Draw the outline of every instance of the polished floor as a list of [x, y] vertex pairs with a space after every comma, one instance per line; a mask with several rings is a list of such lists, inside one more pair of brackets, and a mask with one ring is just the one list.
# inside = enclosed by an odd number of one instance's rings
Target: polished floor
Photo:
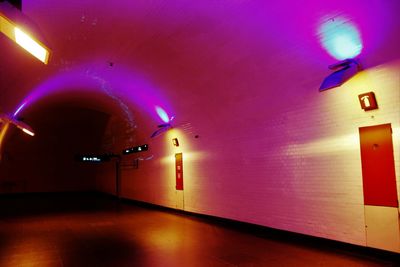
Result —
[[311, 239], [288, 235], [280, 238], [278, 234], [259, 233], [220, 221], [216, 222], [207, 218], [200, 218], [168, 211], [140, 206], [130, 203], [119, 203], [115, 200], [97, 195], [69, 195], [0, 196], [0, 266], [41, 266], [69, 266], [180, 266], [396, 266], [396, 255], [389, 254], [371, 253], [355, 247], [338, 245], [329, 245], [317, 240], [313, 243]]

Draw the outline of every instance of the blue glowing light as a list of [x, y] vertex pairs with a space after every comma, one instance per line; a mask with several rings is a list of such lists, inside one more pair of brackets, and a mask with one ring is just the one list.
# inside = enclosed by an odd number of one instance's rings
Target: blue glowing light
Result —
[[16, 117], [17, 115], [23, 108], [26, 104], [26, 102], [24, 102], [24, 103], [20, 105], [14, 113], [13, 116]]
[[330, 19], [322, 24], [319, 29], [319, 33], [320, 41], [325, 50], [332, 56], [336, 59], [341, 60], [352, 58], [354, 58], [360, 54], [363, 48], [361, 38], [359, 33], [356, 27], [347, 19], [339, 17], [334, 18]]
[[155, 107], [155, 108], [158, 115], [164, 123], [169, 123], [170, 121], [169, 117], [165, 110], [162, 108], [158, 106]]

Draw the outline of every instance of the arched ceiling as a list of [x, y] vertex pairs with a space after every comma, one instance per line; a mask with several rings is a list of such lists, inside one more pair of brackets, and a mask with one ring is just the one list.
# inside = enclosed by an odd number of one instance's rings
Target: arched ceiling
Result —
[[343, 16], [359, 27], [364, 47], [360, 59], [365, 67], [376, 65], [399, 58], [400, 33], [399, 2], [395, 0], [383, 1], [375, 0], [366, 2], [361, 0], [345, 1], [238, 1], [168, 1], [164, 0], [146, 1], [121, 0], [117, 1], [74, 0], [70, 1], [36, 0], [23, 0], [22, 11], [38, 24], [52, 49], [52, 54], [49, 65], [44, 65], [28, 55], [4, 36], [0, 35], [0, 112], [14, 113], [22, 104], [33, 105], [40, 99], [65, 90], [77, 95], [82, 91], [98, 91], [107, 98], [100, 103], [113, 105], [117, 103], [126, 114], [136, 111], [144, 112], [154, 119], [154, 125], [160, 122], [155, 110], [156, 106], [162, 107], [171, 115], [176, 115], [178, 120], [195, 120], [197, 114], [197, 120], [209, 119], [219, 113], [229, 112], [236, 118], [240, 112], [241, 101], [251, 101], [262, 106], [269, 99], [270, 112], [279, 111], [281, 101], [293, 101], [298, 97], [307, 97], [310, 91], [316, 90], [327, 73], [326, 66], [336, 61], [319, 44], [318, 30], [319, 24], [328, 19]]

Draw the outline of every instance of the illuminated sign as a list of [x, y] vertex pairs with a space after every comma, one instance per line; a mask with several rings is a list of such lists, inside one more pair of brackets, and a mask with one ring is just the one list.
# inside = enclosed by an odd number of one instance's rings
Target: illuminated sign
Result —
[[109, 155], [77, 155], [75, 158], [77, 161], [84, 162], [94, 163], [98, 163], [111, 160]]
[[358, 98], [362, 109], [365, 111], [373, 110], [378, 108], [377, 102], [375, 96], [373, 92], [369, 92], [367, 93], [366, 93], [358, 95]]
[[125, 149], [122, 152], [122, 154], [128, 154], [141, 152], [149, 150], [148, 149], [148, 145], [146, 144], [143, 145], [134, 147]]

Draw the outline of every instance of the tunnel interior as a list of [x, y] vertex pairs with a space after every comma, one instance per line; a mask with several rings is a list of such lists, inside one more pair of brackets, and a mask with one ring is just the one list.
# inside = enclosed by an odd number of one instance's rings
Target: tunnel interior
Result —
[[[366, 163], [360, 128], [385, 126], [390, 134], [376, 137], [371, 155], [388, 143], [385, 157], [390, 168], [390, 190], [398, 201], [400, 189], [400, 79], [400, 22], [398, 1], [319, 1], [308, 0], [303, 3], [256, 1], [135, 1], [121, 0], [116, 2], [80, 1], [23, 0], [21, 10], [7, 6], [9, 1], [0, 1], [0, 195], [92, 192], [191, 213], [204, 215], [398, 253], [400, 249], [398, 206], [369, 205], [365, 200], [368, 171], [380, 168]], [[20, 47], [8, 27], [22, 21], [14, 18], [23, 18], [39, 31], [36, 38], [50, 49], [49, 63], [45, 65]], [[76, 155], [109, 156], [105, 162], [78, 162]], [[319, 91], [322, 81], [335, 77], [335, 88]], [[127, 154], [122, 151], [146, 145], [148, 150]], [[30, 137], [20, 130], [26, 123], [36, 134]], [[345, 76], [350, 61], [357, 65], [350, 75]], [[376, 188], [385, 188], [377, 170]], [[374, 95], [375, 107], [361, 98]], [[386, 218], [385, 223], [375, 224], [377, 218]]]
[[111, 117], [119, 114], [110, 114], [110, 110], [104, 109], [104, 105], [99, 111], [95, 106], [99, 104], [92, 95], [86, 98], [81, 94], [78, 100], [70, 96], [64, 96], [60, 95], [49, 100], [43, 101], [30, 109], [27, 118], [21, 114], [19, 120], [28, 121], [35, 131], [35, 138], [31, 138], [15, 127], [8, 133], [4, 142], [2, 161], [2, 193], [23, 192], [84, 191], [94, 190], [94, 169], [75, 160], [75, 155], [88, 154], [98, 154], [105, 153], [102, 149], [103, 139]]

